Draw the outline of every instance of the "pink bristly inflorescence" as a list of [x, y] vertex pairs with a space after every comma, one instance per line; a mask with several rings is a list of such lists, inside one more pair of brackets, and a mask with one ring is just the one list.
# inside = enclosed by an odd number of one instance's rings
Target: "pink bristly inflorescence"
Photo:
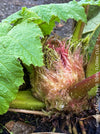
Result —
[[62, 110], [66, 110], [68, 107], [68, 105], [71, 100], [71, 98], [68, 93], [68, 89], [74, 85], [78, 82], [84, 79], [85, 75], [84, 76], [83, 61], [83, 57], [80, 53], [80, 48], [78, 48], [73, 52], [70, 51], [69, 46], [69, 44], [66, 48], [66, 42], [64, 41], [57, 40], [56, 43], [53, 43], [53, 39], [52, 41], [51, 39], [47, 41], [46, 46], [56, 52], [59, 58], [60, 59], [52, 62], [53, 66], [54, 67], [47, 68], [46, 65], [42, 67], [38, 67], [34, 68], [34, 70], [31, 76], [31, 82], [33, 89], [33, 95], [46, 103], [47, 108], [52, 109], [56, 109], [60, 111]]

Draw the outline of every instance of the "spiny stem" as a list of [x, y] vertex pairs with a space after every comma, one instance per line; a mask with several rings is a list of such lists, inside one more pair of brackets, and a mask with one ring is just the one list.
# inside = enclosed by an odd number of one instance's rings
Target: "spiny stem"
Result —
[[100, 84], [100, 72], [97, 73], [83, 80], [75, 85], [69, 89], [69, 93], [72, 98], [76, 98], [79, 99], [87, 95], [87, 93], [90, 89], [99, 84]]

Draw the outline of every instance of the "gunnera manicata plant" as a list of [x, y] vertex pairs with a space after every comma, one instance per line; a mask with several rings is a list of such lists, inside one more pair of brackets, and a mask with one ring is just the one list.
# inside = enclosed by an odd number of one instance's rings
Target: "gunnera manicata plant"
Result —
[[31, 81], [32, 88], [32, 92], [35, 97], [45, 102], [47, 109], [52, 110], [50, 109], [55, 109], [59, 111], [70, 111], [70, 110], [78, 112], [82, 110], [84, 106], [85, 103], [85, 106], [87, 102], [86, 97], [83, 99], [79, 101], [72, 99], [72, 98], [69, 94], [69, 89], [74, 85], [85, 78], [85, 75], [83, 65], [83, 56], [81, 53], [81, 49], [78, 47], [72, 51], [69, 46], [70, 45], [66, 45], [66, 41], [62, 41], [57, 39], [51, 38], [49, 39], [48, 39], [46, 43], [43, 47], [44, 55], [44, 66], [42, 67], [33, 67], [33, 71], [30, 77]]

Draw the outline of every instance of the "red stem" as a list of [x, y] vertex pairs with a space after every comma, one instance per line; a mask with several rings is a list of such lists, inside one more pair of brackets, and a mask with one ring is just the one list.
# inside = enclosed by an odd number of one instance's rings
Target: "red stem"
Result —
[[69, 89], [69, 93], [72, 98], [78, 98], [78, 99], [83, 97], [86, 96], [88, 91], [95, 86], [100, 84], [100, 72], [97, 73], [83, 80], [75, 85]]

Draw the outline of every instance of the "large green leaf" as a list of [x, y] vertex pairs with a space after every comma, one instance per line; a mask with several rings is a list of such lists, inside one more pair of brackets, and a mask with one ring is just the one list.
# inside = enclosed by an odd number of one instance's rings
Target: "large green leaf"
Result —
[[88, 42], [89, 46], [88, 48], [88, 52], [90, 55], [93, 51], [95, 45], [98, 37], [100, 33], [100, 22], [99, 25], [97, 25], [93, 32], [92, 32]]
[[[55, 21], [57, 21], [62, 20], [61, 19], [65, 21], [70, 18], [72, 18], [76, 20], [76, 21], [80, 20], [84, 22], [86, 22], [86, 15], [83, 7], [81, 6], [84, 5], [96, 5], [100, 6], [100, 0], [95, 1], [93, 0], [82, 0], [78, 2], [74, 1], [72, 1], [68, 3], [60, 4], [52, 4], [36, 6], [29, 9], [26, 8], [22, 8], [22, 10], [10, 16], [6, 19], [3, 20], [3, 22], [7, 22], [12, 24], [21, 22], [26, 19], [34, 21], [34, 23], [41, 24], [39, 25], [42, 30], [42, 33], [43, 31], [44, 35], [46, 35], [50, 34], [50, 33], [55, 25]], [[20, 20], [22, 21], [19, 21]]]
[[6, 112], [7, 112], [7, 111], [9, 107], [10, 102], [15, 99], [16, 95], [18, 91], [19, 86], [24, 82], [23, 79], [23, 71], [19, 61], [15, 58], [9, 55], [6, 55], [0, 54], [0, 114], [2, 114]]
[[12, 28], [7, 34], [6, 36], [2, 36], [0, 39], [0, 52], [2, 53], [13, 55], [17, 58], [20, 58], [24, 63], [28, 65], [32, 64], [36, 66], [42, 66], [43, 64], [43, 59], [42, 46], [39, 38], [44, 36], [42, 34], [42, 33], [40, 29], [37, 24], [36, 24], [32, 22], [28, 23], [29, 22], [25, 22], [21, 23]]
[[53, 4], [37, 6], [29, 9], [25, 8], [21, 8], [23, 9], [12, 15], [3, 21], [4, 22], [12, 24], [13, 22], [13, 28], [8, 32], [6, 36], [1, 38], [0, 41], [2, 45], [0, 46], [0, 50], [5, 53], [9, 53], [15, 56], [17, 57], [15, 58], [20, 58], [24, 63], [28, 65], [32, 64], [36, 66], [42, 66], [43, 64], [43, 59], [42, 46], [40, 42], [40, 37], [43, 37], [43, 34], [46, 35], [50, 34], [50, 33], [55, 25], [55, 21], [59, 21], [61, 19], [66, 21], [69, 18], [74, 18], [76, 21], [81, 20], [85, 22], [86, 22], [86, 17], [85, 13], [84, 8], [78, 5], [76, 1], [64, 4]]
[[[19, 11], [9, 16], [6, 19], [2, 20], [2, 22], [5, 22], [10, 24], [18, 24], [24, 21], [24, 20], [30, 19], [34, 21], [36, 21], [37, 25], [40, 19], [40, 17], [36, 13], [29, 10], [26, 7], [22, 7], [22, 10]], [[36, 20], [37, 20], [37, 21]], [[41, 20], [42, 21], [42, 20]]]
[[35, 15], [35, 19], [39, 17], [38, 16], [45, 22], [49, 23], [51, 18], [53, 17], [51, 16], [55, 16], [58, 17], [58, 18], [66, 21], [67, 19], [72, 18], [76, 20], [76, 21], [81, 20], [85, 22], [86, 22], [86, 16], [84, 10], [85, 9], [76, 2], [77, 1], [72, 1], [72, 2], [60, 4], [55, 4], [41, 5], [30, 8], [31, 9], [22, 8], [22, 11], [18, 11], [18, 12], [10, 16], [6, 19], [3, 20], [3, 22], [6, 22], [13, 23], [17, 20], [21, 18], [27, 18], [34, 17]]
[[23, 83], [23, 71], [19, 61], [18, 60], [19, 57], [25, 64], [29, 65], [32, 64], [40, 66], [43, 65], [43, 60], [42, 56], [43, 56], [42, 50], [42, 46], [40, 41], [40, 37], [43, 37], [42, 33], [40, 29], [36, 23], [30, 22], [25, 21], [13, 27], [9, 24], [5, 23], [0, 23], [0, 62], [0, 104], [0, 114], [2, 114], [4, 113], [8, 110], [10, 102], [15, 99], [16, 95], [18, 91], [19, 86]]
[[67, 19], [72, 18], [77, 21], [79, 20], [83, 20], [81, 21], [86, 22], [86, 15], [84, 11], [84, 8], [80, 6], [79, 6], [77, 2], [74, 1], [72, 2], [61, 4], [56, 4], [42, 5], [33, 7], [28, 10], [35, 12], [43, 21], [40, 25], [40, 27], [42, 30], [44, 34], [45, 35], [49, 35], [55, 25], [55, 21], [59, 22], [61, 20], [67, 21]]
[[19, 13], [19, 11], [13, 14], [8, 17], [7, 18], [7, 19], [2, 20], [2, 22], [6, 22], [10, 24], [13, 24], [17, 22], [17, 21], [22, 19], [23, 18]]
[[55, 22], [59, 22], [60, 21], [59, 18], [58, 18], [54, 16], [53, 16], [50, 21], [49, 24], [46, 22], [39, 24], [39, 26], [41, 29], [44, 35], [50, 35], [51, 33], [51, 32], [55, 26]]
[[100, 0], [80, 0], [78, 3], [81, 5], [85, 6], [86, 5], [95, 5], [100, 6]]
[[[95, 73], [100, 71], [100, 42], [98, 45], [96, 42], [98, 37], [100, 33], [100, 23], [96, 28], [91, 35], [89, 42], [89, 44], [88, 53], [92, 55], [91, 56], [87, 66], [86, 75], [86, 77], [88, 77], [94, 74], [95, 74]], [[90, 90], [89, 93], [90, 96], [95, 96], [96, 95], [97, 87], [96, 86]], [[97, 77], [96, 79], [98, 79]]]
[[11, 30], [12, 26], [10, 24], [6, 23], [0, 23], [0, 37], [3, 36], [4, 36]]
[[[97, 26], [98, 25], [100, 24], [100, 10], [97, 15], [89, 20], [85, 26], [83, 33], [83, 34], [87, 34], [86, 33], [94, 31], [94, 30]], [[100, 7], [99, 6], [99, 8], [100, 8]]]
[[95, 17], [96, 15], [97, 17], [97, 15], [100, 11], [100, 6], [98, 6], [90, 5], [88, 10], [88, 14], [87, 19], [89, 20]]
[[78, 5], [78, 3], [74, 1], [71, 2], [62, 4], [53, 4], [43, 5], [37, 6], [30, 8], [30, 11], [33, 11], [40, 16], [42, 20], [48, 23], [49, 23], [49, 22], [52, 17], [52, 16], [56, 16], [60, 19], [64, 20], [65, 21], [70, 18], [72, 18], [76, 20], [76, 21], [81, 20], [85, 22], [86, 22], [86, 16], [84, 10], [84, 8]]
[[[53, 29], [53, 28], [55, 25], [55, 21], [59, 21], [58, 22], [62, 19], [62, 20], [67, 21], [67, 19], [72, 18], [76, 20], [76, 21], [81, 20], [84, 22], [86, 22], [86, 15], [83, 7], [78, 4], [77, 2], [73, 1], [72, 2], [61, 4], [52, 4], [36, 6], [29, 9], [26, 8], [22, 8], [22, 10], [10, 16], [6, 19], [3, 20], [3, 22], [7, 22], [12, 24], [13, 22], [13, 25], [15, 21], [15, 24], [20, 22], [20, 24], [23, 20], [27, 19], [29, 22], [30, 20], [33, 21], [35, 23], [39, 24], [40, 28], [41, 28], [44, 35], [46, 35], [50, 34]], [[19, 21], [20, 20], [22, 21]]]

